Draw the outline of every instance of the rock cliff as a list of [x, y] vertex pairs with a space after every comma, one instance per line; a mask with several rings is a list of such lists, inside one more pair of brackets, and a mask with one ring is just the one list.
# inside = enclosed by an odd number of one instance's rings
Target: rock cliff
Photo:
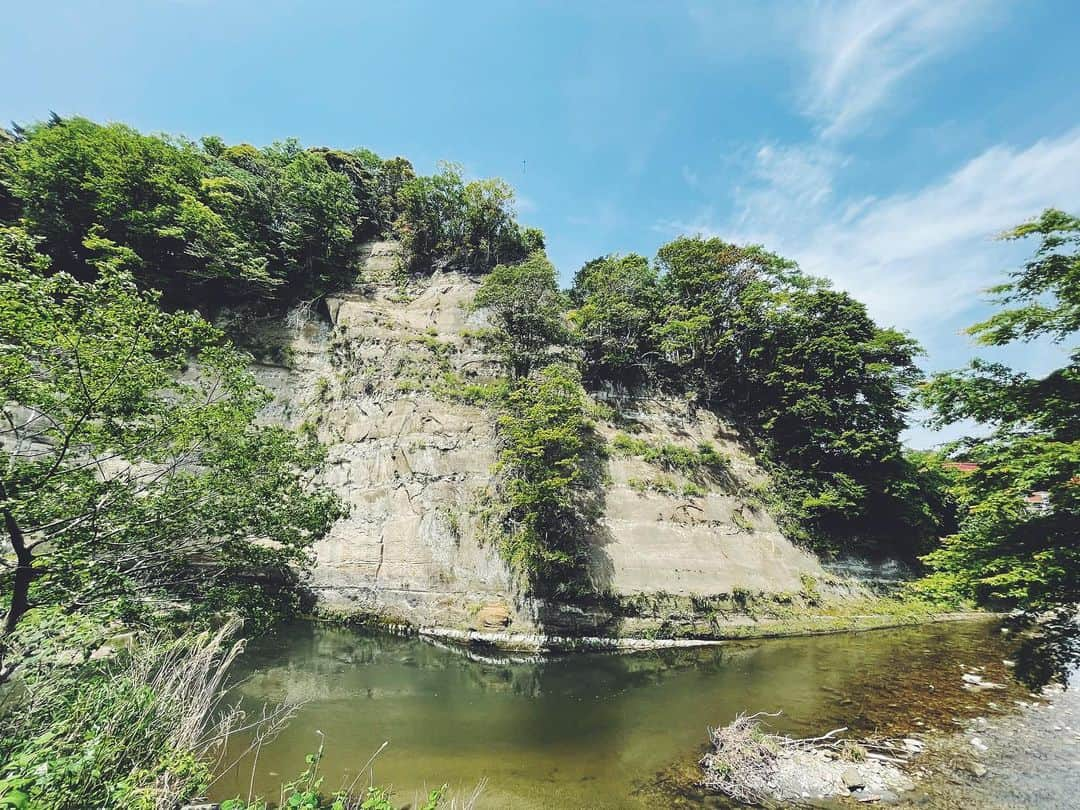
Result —
[[703, 479], [668, 469], [633, 452], [611, 452], [604, 491], [604, 512], [595, 535], [588, 538], [591, 578], [606, 599], [591, 605], [542, 604], [521, 596], [494, 546], [479, 532], [478, 501], [490, 484], [497, 448], [492, 411], [471, 401], [468, 387], [492, 380], [501, 371], [476, 338], [485, 318], [469, 306], [479, 282], [466, 275], [444, 272], [406, 282], [396, 277], [397, 255], [393, 242], [370, 245], [364, 271], [365, 285], [292, 312], [286, 319], [259, 325], [249, 333], [261, 347], [256, 376], [274, 395], [263, 419], [314, 432], [330, 447], [325, 479], [349, 505], [350, 512], [319, 545], [312, 585], [327, 607], [346, 612], [371, 613], [416, 625], [530, 632], [542, 627], [585, 632], [654, 610], [657, 600], [684, 606], [735, 593], [793, 594], [826, 574], [815, 557], [789, 543], [755, 494], [767, 481], [731, 423], [681, 401], [607, 390], [596, 394], [613, 416], [597, 426], [607, 439], [630, 434], [638, 445], [694, 448], [710, 442], [726, 460], [723, 475]]

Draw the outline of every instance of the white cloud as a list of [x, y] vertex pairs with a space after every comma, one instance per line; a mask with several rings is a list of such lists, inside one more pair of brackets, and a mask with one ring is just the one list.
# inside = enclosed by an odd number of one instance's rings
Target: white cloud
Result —
[[831, 2], [815, 8], [799, 35], [810, 62], [809, 81], [802, 94], [804, 112], [821, 122], [823, 139], [841, 137], [857, 130], [894, 95], [901, 82], [917, 69], [984, 27], [993, 19], [997, 4], [995, 0], [861, 0], [857, 2]]
[[993, 238], [998, 234], [1052, 206], [1073, 210], [1080, 208], [1080, 127], [1055, 138], [1043, 139], [1023, 149], [1002, 144], [982, 152], [950, 175], [915, 192], [877, 198], [835, 199], [834, 178], [847, 164], [842, 158], [816, 145], [804, 148], [770, 145], [758, 150], [748, 181], [736, 191], [736, 213], [730, 219], [718, 221], [709, 207], [690, 220], [661, 223], [662, 230], [717, 235], [740, 242], [760, 242], [799, 261], [805, 271], [827, 277], [865, 302], [879, 321], [908, 329], [917, 335], [980, 305], [981, 290], [1000, 279], [1003, 270], [1015, 265], [1015, 252]]
[[807, 271], [829, 275], [866, 302], [880, 319], [913, 328], [972, 309], [979, 298], [979, 291], [998, 279], [1014, 253], [994, 240], [996, 234], [1033, 216], [1049, 205], [1073, 209], [1080, 205], [1080, 128], [1056, 138], [1044, 139], [1022, 150], [1000, 144], [982, 153], [948, 177], [913, 194], [893, 196], [870, 202], [846, 217], [837, 218], [822, 210], [825, 219], [813, 234], [804, 234], [803, 261]]
[[782, 218], [786, 232], [796, 228], [804, 217], [811, 216], [833, 198], [833, 177], [848, 161], [836, 152], [820, 145], [788, 146], [770, 143], [759, 147], [754, 155], [748, 181], [736, 189], [735, 196], [740, 215], [736, 225], [741, 228], [757, 222], [767, 222]]
[[[735, 192], [735, 214], [720, 217], [708, 206], [689, 219], [657, 223], [657, 229], [669, 233], [716, 235], [739, 243], [758, 243], [798, 261], [806, 272], [826, 277], [868, 305], [871, 315], [880, 323], [906, 329], [928, 349], [927, 369], [960, 366], [976, 353], [1040, 375], [1065, 362], [1065, 349], [1045, 343], [1020, 344], [1000, 349], [978, 349], [961, 333], [963, 327], [987, 315], [983, 291], [1030, 255], [1033, 245], [1001, 243], [995, 236], [1053, 206], [1072, 211], [1080, 210], [1080, 128], [1023, 147], [1001, 144], [982, 152], [942, 179], [912, 193], [854, 199], [837, 199], [834, 180], [847, 164], [840, 157], [818, 146], [782, 147], [772, 144], [758, 150], [747, 173], [748, 181]], [[905, 436], [912, 445], [926, 446], [971, 430], [964, 424], [939, 433], [917, 425]]]

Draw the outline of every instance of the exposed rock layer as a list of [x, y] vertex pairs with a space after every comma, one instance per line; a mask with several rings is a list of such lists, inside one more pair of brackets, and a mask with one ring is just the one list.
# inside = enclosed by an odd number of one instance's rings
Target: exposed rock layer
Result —
[[[347, 612], [373, 613], [415, 625], [483, 629], [591, 631], [611, 621], [610, 608], [541, 604], [517, 596], [512, 577], [492, 543], [481, 540], [477, 499], [488, 489], [497, 451], [493, 413], [460, 397], [462, 386], [491, 379], [501, 371], [476, 338], [485, 320], [469, 308], [478, 282], [464, 274], [437, 272], [423, 280], [394, 283], [395, 246], [384, 242], [371, 246], [364, 277], [388, 279], [327, 299], [324, 306], [293, 311], [285, 321], [261, 326], [254, 337], [274, 349], [256, 367], [257, 376], [275, 395], [263, 418], [316, 433], [331, 448], [324, 478], [350, 506], [350, 512], [318, 546], [313, 585], [327, 606]], [[652, 445], [673, 444], [689, 448], [711, 442], [729, 462], [723, 480], [691, 479], [638, 457], [611, 454], [602, 517], [590, 543], [590, 574], [599, 592], [644, 603], [654, 597], [685, 601], [742, 591], [789, 595], [825, 574], [815, 557], [789, 543], [754, 493], [766, 480], [732, 426], [706, 410], [691, 412], [685, 402], [609, 392], [599, 395], [617, 412], [619, 425], [600, 423], [599, 430], [609, 439], [622, 430]]]

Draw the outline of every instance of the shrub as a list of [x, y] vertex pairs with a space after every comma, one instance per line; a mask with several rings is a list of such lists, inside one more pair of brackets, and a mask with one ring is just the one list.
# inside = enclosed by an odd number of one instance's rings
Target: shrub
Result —
[[[79, 653], [48, 644], [26, 662], [19, 696], [6, 702], [0, 717], [4, 730], [0, 743], [0, 807], [30, 807], [42, 810], [99, 807], [148, 808], [171, 807], [204, 789], [210, 776], [207, 756], [222, 744], [237, 716], [221, 707], [222, 686], [228, 668], [242, 644], [228, 641], [239, 625], [231, 622], [216, 632], [184, 636], [174, 641], [150, 641], [130, 651], [118, 652], [112, 659], [62, 665], [55, 662]], [[50, 638], [64, 637], [69, 644], [86, 643], [89, 637], [59, 633], [50, 627]]]

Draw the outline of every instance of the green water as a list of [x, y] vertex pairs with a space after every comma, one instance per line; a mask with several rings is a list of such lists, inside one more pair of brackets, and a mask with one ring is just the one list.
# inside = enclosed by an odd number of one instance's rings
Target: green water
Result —
[[[631, 654], [581, 654], [532, 659], [471, 656], [462, 649], [437, 647], [418, 639], [301, 625], [251, 646], [243, 659], [248, 678], [236, 689], [248, 711], [281, 700], [307, 701], [284, 734], [260, 749], [254, 791], [276, 798], [279, 783], [302, 768], [304, 755], [325, 739], [325, 788], [334, 789], [353, 778], [385, 740], [390, 742], [371, 767], [376, 782], [393, 785], [402, 803], [445, 781], [458, 796], [487, 780], [478, 807], [563, 808], [672, 806], [692, 779], [708, 726], [726, 724], [739, 712], [783, 711], [773, 724], [785, 732], [807, 735], [846, 725], [856, 732], [912, 733], [954, 727], [955, 719], [982, 711], [978, 697], [961, 688], [961, 665], [986, 667], [987, 677], [1006, 679], [1001, 660], [1008, 654], [996, 628], [987, 623], [960, 623], [865, 633], [726, 644], [714, 647]], [[215, 796], [247, 795], [253, 765], [248, 757], [215, 786]]]

